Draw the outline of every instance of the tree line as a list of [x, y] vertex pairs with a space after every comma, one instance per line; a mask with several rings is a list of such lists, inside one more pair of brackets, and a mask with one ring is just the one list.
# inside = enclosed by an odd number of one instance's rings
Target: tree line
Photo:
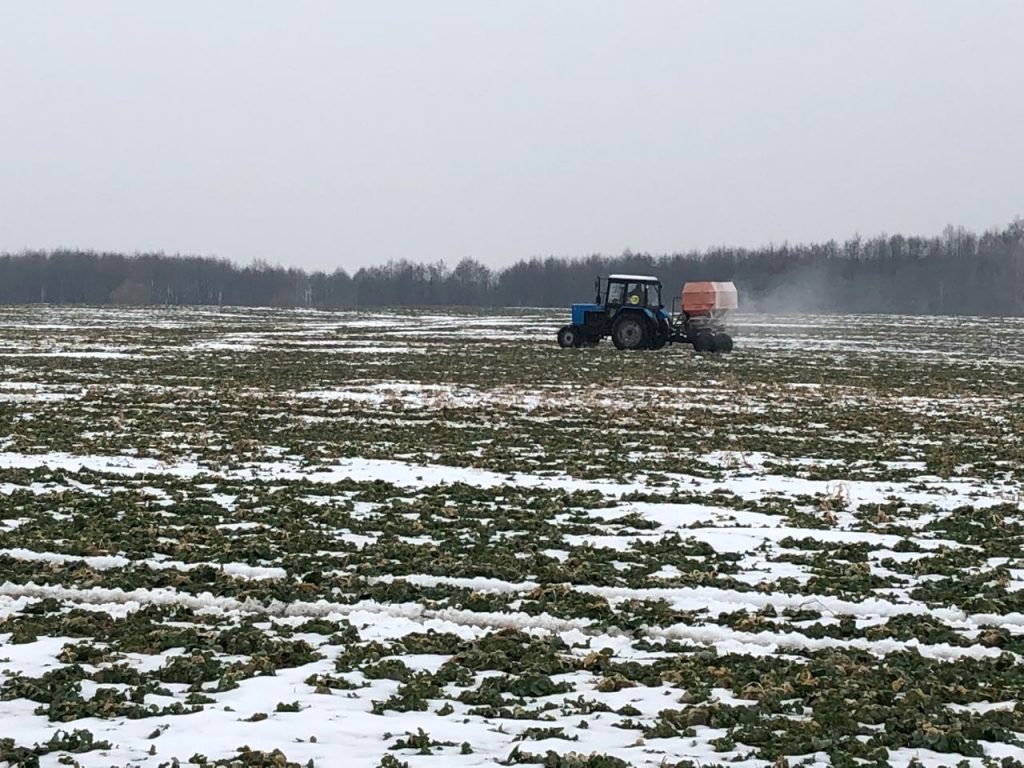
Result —
[[30, 251], [0, 254], [0, 304], [230, 305], [325, 308], [451, 305], [557, 307], [592, 298], [593, 277], [618, 272], [657, 274], [665, 284], [667, 305], [686, 280], [732, 280], [739, 288], [741, 305], [748, 310], [1024, 316], [1024, 218], [1002, 228], [979, 233], [949, 226], [940, 236], [922, 237], [897, 235], [798, 245], [781, 244], [748, 249], [727, 247], [662, 255], [626, 252], [616, 256], [595, 255], [585, 258], [533, 258], [496, 270], [470, 258], [450, 268], [442, 262], [427, 264], [404, 260], [360, 269], [351, 274], [343, 270], [310, 272], [258, 262], [242, 267], [225, 259], [152, 253], [131, 255], [77, 250]]

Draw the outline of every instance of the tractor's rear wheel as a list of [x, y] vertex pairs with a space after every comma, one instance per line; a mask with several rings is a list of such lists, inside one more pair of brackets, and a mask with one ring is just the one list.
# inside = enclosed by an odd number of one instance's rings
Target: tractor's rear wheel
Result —
[[733, 340], [727, 333], [721, 332], [714, 335], [714, 351], [720, 353], [728, 353], [732, 351], [733, 347]]
[[693, 339], [693, 346], [695, 351], [699, 353], [704, 353], [713, 351], [715, 347], [715, 339], [711, 332], [703, 330], [697, 333]]
[[657, 350], [663, 348], [668, 342], [670, 334], [670, 330], [667, 321], [661, 319], [653, 333], [651, 345], [651, 348]]
[[651, 336], [649, 325], [644, 318], [636, 314], [626, 314], [616, 320], [612, 330], [612, 340], [618, 350], [633, 350], [645, 348], [650, 346]]
[[579, 346], [581, 341], [581, 336], [577, 327], [573, 325], [568, 325], [560, 328], [557, 335], [559, 346], [563, 348], [570, 348]]

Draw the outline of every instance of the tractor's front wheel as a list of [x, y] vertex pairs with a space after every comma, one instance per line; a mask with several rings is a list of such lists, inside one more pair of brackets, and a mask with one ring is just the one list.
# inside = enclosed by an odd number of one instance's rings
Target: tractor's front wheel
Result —
[[570, 348], [580, 346], [581, 338], [578, 327], [572, 325], [568, 325], [562, 327], [558, 332], [557, 337], [559, 346], [563, 348]]
[[648, 323], [641, 317], [635, 314], [627, 314], [617, 319], [612, 330], [612, 340], [618, 350], [633, 350], [645, 348], [650, 346], [650, 329]]

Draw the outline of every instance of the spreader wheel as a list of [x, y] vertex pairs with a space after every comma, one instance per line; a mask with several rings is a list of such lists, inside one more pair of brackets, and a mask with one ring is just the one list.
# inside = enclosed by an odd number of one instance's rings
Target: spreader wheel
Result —
[[706, 330], [701, 330], [694, 336], [693, 343], [694, 350], [699, 353], [712, 352], [715, 348], [715, 339], [712, 333]]

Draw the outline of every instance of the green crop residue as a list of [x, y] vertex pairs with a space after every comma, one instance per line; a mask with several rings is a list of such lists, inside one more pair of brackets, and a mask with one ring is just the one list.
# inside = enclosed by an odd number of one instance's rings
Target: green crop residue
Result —
[[[553, 341], [561, 314], [542, 310], [301, 313], [275, 310], [25, 308], [0, 308], [0, 699], [6, 709], [0, 763], [182, 766], [435, 765], [648, 766], [946, 765], [1015, 768], [1024, 760], [1024, 511], [1024, 345], [1019, 324], [998, 318], [738, 317], [733, 354], [698, 356], [676, 345], [657, 352], [623, 353], [609, 346], [561, 351]], [[986, 353], [986, 338], [999, 339], [999, 357]]]

